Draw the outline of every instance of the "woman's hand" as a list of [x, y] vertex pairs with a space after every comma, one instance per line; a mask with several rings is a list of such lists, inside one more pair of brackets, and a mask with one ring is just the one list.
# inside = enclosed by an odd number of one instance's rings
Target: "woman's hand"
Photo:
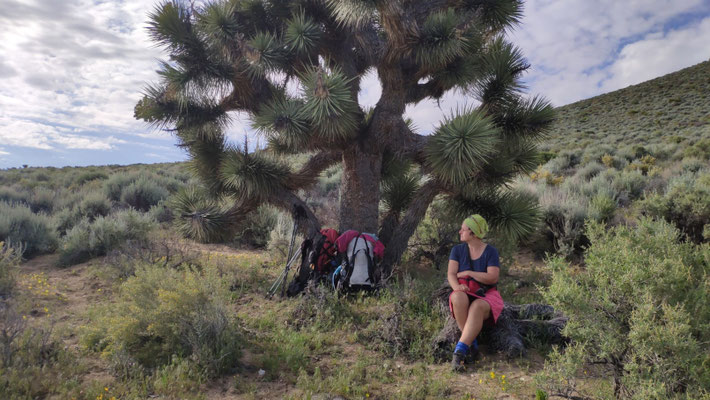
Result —
[[456, 285], [453, 287], [453, 291], [461, 291], [466, 292], [470, 289], [469, 288], [467, 285], [459, 284], [460, 285]]
[[465, 271], [459, 272], [457, 274], [457, 278], [460, 278], [473, 277], [473, 271], [468, 271], [469, 270]]

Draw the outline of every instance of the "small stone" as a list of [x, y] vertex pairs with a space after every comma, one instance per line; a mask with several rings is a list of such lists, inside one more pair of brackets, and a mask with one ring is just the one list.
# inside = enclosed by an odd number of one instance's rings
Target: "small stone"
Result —
[[261, 368], [258, 372], [259, 377], [263, 377], [265, 375], [266, 371], [262, 369]]

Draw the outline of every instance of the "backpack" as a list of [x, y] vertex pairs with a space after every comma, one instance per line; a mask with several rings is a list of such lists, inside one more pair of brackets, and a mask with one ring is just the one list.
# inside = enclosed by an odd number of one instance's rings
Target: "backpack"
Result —
[[335, 229], [325, 228], [320, 231], [321, 235], [314, 240], [308, 239], [304, 240], [301, 245], [301, 262], [299, 268], [287, 290], [288, 296], [294, 296], [302, 292], [311, 280], [319, 281], [325, 279], [335, 268], [334, 262], [336, 251], [335, 241], [339, 234]]
[[339, 237], [336, 241], [341, 263], [332, 277], [332, 281], [333, 287], [337, 290], [370, 289], [374, 288], [376, 284], [376, 273], [378, 260], [381, 260], [384, 252], [384, 245], [379, 241], [375, 235], [348, 230]]

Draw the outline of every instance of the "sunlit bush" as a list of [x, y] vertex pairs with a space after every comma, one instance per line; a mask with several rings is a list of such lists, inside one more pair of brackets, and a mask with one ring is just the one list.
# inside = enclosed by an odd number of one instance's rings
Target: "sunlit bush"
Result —
[[166, 199], [169, 195], [168, 190], [149, 178], [141, 177], [122, 189], [120, 197], [121, 201], [140, 211], [148, 211], [152, 206], [156, 205], [161, 201]]
[[21, 246], [14, 246], [10, 243], [7, 243], [0, 241], [0, 301], [10, 296], [14, 292], [16, 280], [15, 271], [21, 260], [23, 252]]
[[107, 216], [111, 211], [111, 201], [98, 191], [94, 193], [91, 193], [85, 196], [78, 206], [77, 213], [80, 218], [86, 218], [90, 221], [92, 221], [99, 217]]
[[70, 230], [62, 240], [59, 252], [60, 256], [58, 262], [60, 266], [68, 266], [83, 262], [93, 257], [104, 255], [109, 251], [116, 248], [128, 240], [145, 240], [154, 225], [154, 221], [148, 216], [133, 210], [123, 210], [106, 217], [99, 217], [91, 223], [86, 218]]
[[650, 195], [640, 202], [639, 206], [643, 212], [651, 216], [663, 218], [673, 223], [692, 240], [699, 242], [703, 240], [704, 227], [710, 224], [710, 172], [704, 172], [700, 173], [687, 173], [670, 179], [665, 194]]
[[50, 219], [46, 214], [36, 214], [32, 212], [28, 206], [18, 204], [14, 205], [4, 202], [0, 202], [0, 241], [22, 244], [25, 249], [24, 257], [31, 257], [38, 254], [48, 253], [53, 252], [57, 245], [57, 238]]
[[[708, 346], [710, 342], [710, 278], [707, 273], [708, 247], [679, 241], [679, 232], [667, 222], [642, 219], [635, 228], [621, 226], [609, 229], [603, 224], [590, 223], [586, 230], [592, 244], [585, 254], [585, 269], [572, 268], [558, 258], [549, 261], [553, 272], [552, 284], [543, 293], [545, 300], [570, 318], [563, 333], [584, 350], [570, 352], [551, 362], [561, 365], [572, 361], [576, 366], [555, 369], [570, 371], [579, 370], [587, 363], [606, 363], [614, 377], [616, 397], [645, 399], [652, 398], [674, 398], [680, 394], [695, 399], [704, 388], [710, 387], [710, 352]], [[563, 380], [572, 382], [575, 375], [569, 375]]]
[[225, 303], [228, 291], [225, 281], [208, 272], [201, 273], [190, 269], [177, 270], [154, 265], [147, 265], [136, 270], [135, 276], [129, 277], [121, 287], [116, 302], [108, 307], [87, 329], [82, 342], [91, 349], [103, 351], [108, 357], [127, 355], [139, 365], [149, 369], [169, 365], [174, 356], [191, 359], [211, 375], [222, 373], [234, 367], [238, 358], [240, 339], [235, 322]]

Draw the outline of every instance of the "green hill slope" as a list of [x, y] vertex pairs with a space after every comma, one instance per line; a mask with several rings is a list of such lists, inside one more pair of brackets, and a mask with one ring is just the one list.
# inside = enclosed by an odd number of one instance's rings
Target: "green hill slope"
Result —
[[710, 136], [710, 61], [706, 61], [694, 66], [645, 82], [558, 108], [558, 119], [552, 129], [549, 139], [544, 142], [543, 149], [555, 151], [576, 149], [592, 144], [626, 145], [635, 144], [660, 144], [671, 140], [677, 143], [687, 138], [691, 144], [701, 138]]

